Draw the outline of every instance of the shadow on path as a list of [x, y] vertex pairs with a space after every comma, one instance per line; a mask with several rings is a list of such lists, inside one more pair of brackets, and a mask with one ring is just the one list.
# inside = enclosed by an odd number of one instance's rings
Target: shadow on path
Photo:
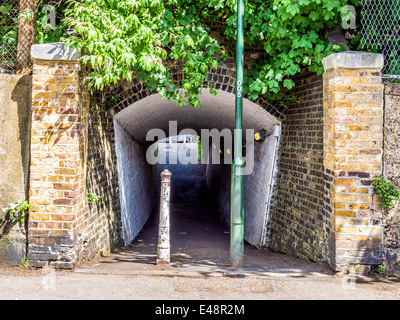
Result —
[[[176, 273], [188, 273], [201, 275], [222, 274], [232, 273], [237, 275], [241, 273], [270, 274], [277, 274], [301, 276], [316, 274], [326, 275], [331, 274], [330, 270], [319, 264], [315, 264], [282, 254], [275, 253], [265, 248], [259, 249], [245, 243], [244, 269], [234, 270], [229, 267], [230, 261], [230, 229], [212, 201], [212, 196], [208, 190], [205, 177], [206, 169], [205, 165], [196, 165], [168, 164], [158, 166], [158, 186], [160, 186], [160, 172], [167, 168], [172, 174], [170, 218], [171, 266], [156, 266], [158, 231], [159, 209], [154, 213], [133, 242], [127, 248], [122, 248], [108, 257], [101, 259], [99, 264], [92, 266], [92, 271], [114, 273], [137, 273], [156, 272], [161, 270]], [[168, 155], [172, 150], [165, 145], [159, 148], [159, 152], [164, 152]], [[197, 144], [193, 144], [192, 148], [197, 148]]]
[[166, 271], [178, 274], [195, 274], [202, 276], [219, 274], [220, 275], [248, 273], [260, 275], [284, 275], [300, 277], [311, 275], [332, 275], [331, 271], [322, 265], [301, 260], [297, 258], [274, 252], [266, 248], [258, 249], [246, 243], [245, 247], [244, 268], [240, 270], [234, 270], [229, 267], [230, 241], [229, 227], [220, 217], [217, 209], [213, 204], [202, 201], [195, 203], [171, 204], [171, 266], [156, 266], [158, 230], [158, 214], [153, 214], [135, 240], [128, 247], [123, 248], [107, 257], [101, 259], [97, 265], [89, 267], [95, 272], [118, 273], [149, 273], [161, 271]]

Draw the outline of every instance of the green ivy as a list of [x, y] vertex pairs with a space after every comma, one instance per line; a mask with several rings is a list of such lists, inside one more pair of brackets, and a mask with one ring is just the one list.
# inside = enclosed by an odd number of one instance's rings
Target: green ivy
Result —
[[93, 193], [89, 192], [87, 194], [88, 198], [88, 202], [91, 203], [96, 202], [94, 201], [98, 201], [102, 198], [101, 197]]
[[381, 177], [374, 178], [372, 183], [381, 201], [380, 201], [379, 205], [388, 210], [390, 210], [394, 208], [397, 204], [400, 198], [400, 193], [397, 189], [395, 185], [385, 177], [381, 175]]
[[13, 222], [17, 222], [24, 223], [25, 219], [27, 216], [29, 212], [30, 206], [28, 202], [29, 201], [23, 201], [21, 200], [14, 204], [10, 204], [9, 207], [4, 210], [5, 214], [10, 214], [10, 220]]
[[[174, 99], [182, 105], [187, 102], [196, 107], [200, 104], [198, 97], [204, 86], [216, 95], [215, 89], [207, 81], [207, 73], [227, 58], [227, 50], [234, 51], [236, 38], [236, 0], [68, 0], [69, 9], [65, 11], [67, 24], [75, 30], [75, 34], [65, 38], [68, 45], [73, 45], [83, 53], [82, 61], [93, 68], [87, 79], [89, 89], [100, 89], [115, 84], [122, 79], [130, 81], [136, 76], [145, 83], [148, 90], [159, 92], [163, 98]], [[292, 89], [295, 84], [291, 78], [306, 67], [311, 71], [323, 73], [321, 62], [322, 58], [340, 48], [326, 43], [327, 31], [341, 21], [341, 8], [349, 3], [345, 0], [245, 0], [245, 45], [261, 47], [265, 52], [266, 57], [254, 63], [252, 70], [246, 70], [244, 85], [245, 94], [251, 99], [263, 96], [272, 99], [283, 99], [282, 89]], [[171, 80], [169, 65], [182, 64], [184, 77], [180, 87]], [[226, 49], [212, 36], [210, 26], [217, 22], [227, 41]]]

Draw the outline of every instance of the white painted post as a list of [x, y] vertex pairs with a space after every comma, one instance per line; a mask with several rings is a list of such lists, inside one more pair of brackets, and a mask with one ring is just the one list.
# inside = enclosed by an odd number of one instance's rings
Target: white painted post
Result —
[[161, 174], [161, 186], [160, 207], [159, 230], [158, 242], [157, 255], [157, 265], [166, 264], [170, 264], [170, 186], [171, 178], [172, 174], [166, 168]]

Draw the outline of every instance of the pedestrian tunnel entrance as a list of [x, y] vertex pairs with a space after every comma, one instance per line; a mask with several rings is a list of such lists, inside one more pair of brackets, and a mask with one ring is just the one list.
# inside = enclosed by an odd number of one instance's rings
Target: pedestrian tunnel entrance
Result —
[[[194, 224], [199, 216], [199, 208], [217, 208], [208, 210], [214, 214], [209, 216], [210, 222], [218, 214], [228, 226], [230, 219], [230, 205], [231, 165], [222, 155], [227, 152], [232, 154], [234, 123], [235, 125], [235, 95], [220, 90], [216, 96], [206, 93], [200, 96], [200, 107], [185, 106], [179, 107], [176, 102], [163, 99], [157, 94], [153, 94], [130, 105], [115, 115], [114, 120], [123, 238], [125, 245], [129, 245], [137, 236], [147, 222], [159, 212], [160, 172], [167, 167], [172, 172], [171, 193], [171, 222], [174, 209], [184, 215], [190, 215], [191, 211]], [[280, 131], [280, 124], [278, 120], [256, 104], [244, 99], [243, 126], [243, 140], [250, 169], [245, 178], [245, 240], [256, 247], [265, 245], [266, 226], [268, 222], [276, 161], [276, 156]], [[203, 156], [197, 164], [187, 163], [191, 157], [198, 157], [198, 142], [193, 140], [200, 136]], [[192, 140], [171, 143], [173, 139], [183, 138]], [[258, 133], [259, 141], [255, 141], [253, 133]], [[219, 153], [220, 162], [212, 156]], [[159, 163], [165, 155], [168, 161]], [[214, 134], [219, 134], [220, 139], [214, 139]], [[229, 137], [231, 131], [232, 145]], [[178, 157], [179, 152], [185, 156]], [[178, 148], [172, 150], [171, 145]], [[171, 158], [176, 161], [171, 164]], [[207, 137], [207, 132], [212, 134]]]

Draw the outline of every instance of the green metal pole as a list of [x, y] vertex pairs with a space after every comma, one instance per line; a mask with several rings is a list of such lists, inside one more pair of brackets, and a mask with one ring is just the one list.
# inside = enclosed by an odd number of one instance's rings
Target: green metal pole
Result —
[[242, 131], [243, 97], [243, 65], [244, 29], [243, 25], [244, 15], [244, 0], [238, 0], [237, 5], [237, 42], [236, 71], [236, 92], [235, 115], [234, 151], [234, 157], [232, 166], [231, 187], [231, 228], [230, 253], [231, 267], [238, 268], [243, 267], [244, 245], [244, 180], [243, 169], [244, 165], [242, 151]]

